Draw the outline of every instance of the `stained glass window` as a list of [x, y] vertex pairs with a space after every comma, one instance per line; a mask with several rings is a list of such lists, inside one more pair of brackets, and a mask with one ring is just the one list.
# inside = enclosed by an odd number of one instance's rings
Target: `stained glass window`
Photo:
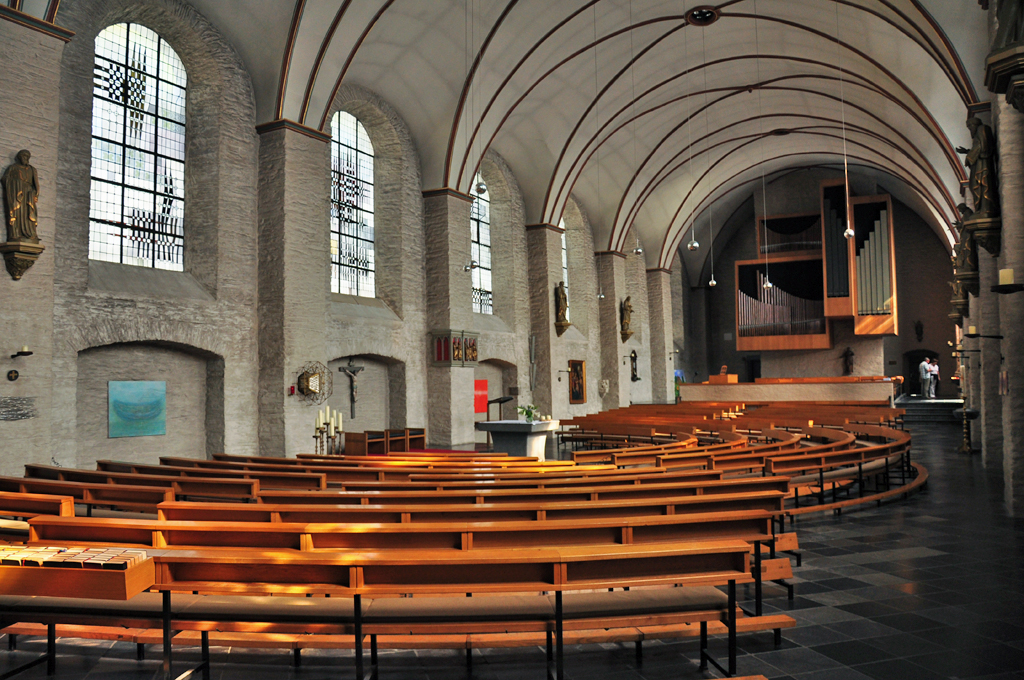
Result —
[[[567, 251], [565, 224], [563, 218], [558, 225], [561, 230], [561, 254], [562, 276], [561, 280], [564, 284], [565, 291], [568, 299], [569, 287], [569, 277]], [[566, 309], [566, 320], [569, 321], [570, 309]]]
[[183, 270], [184, 169], [187, 77], [183, 64], [172, 48], [159, 35], [142, 25], [124, 23], [108, 27], [96, 36], [95, 45], [92, 133], [91, 193], [89, 259], [178, 271]]
[[472, 302], [474, 313], [493, 314], [493, 300], [491, 276], [490, 202], [488, 190], [479, 173], [474, 180], [474, 198], [471, 209], [471, 259], [479, 265], [472, 270], [473, 297]]
[[350, 114], [339, 110], [332, 118], [331, 167], [331, 292], [375, 298], [374, 188], [373, 184], [374, 164], [373, 147], [362, 124]]

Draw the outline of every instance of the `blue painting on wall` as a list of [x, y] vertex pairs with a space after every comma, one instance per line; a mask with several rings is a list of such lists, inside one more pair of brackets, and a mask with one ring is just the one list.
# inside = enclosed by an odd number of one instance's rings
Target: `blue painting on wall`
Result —
[[162, 435], [166, 435], [166, 381], [108, 381], [108, 438], [132, 437]]

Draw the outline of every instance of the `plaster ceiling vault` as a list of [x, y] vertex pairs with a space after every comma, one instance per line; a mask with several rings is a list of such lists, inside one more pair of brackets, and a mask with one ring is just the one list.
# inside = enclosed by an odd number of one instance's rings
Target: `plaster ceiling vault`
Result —
[[[692, 0], [188, 0], [236, 46], [253, 79], [260, 123], [282, 118], [327, 130], [330, 104], [340, 84], [361, 84], [385, 98], [408, 123], [421, 158], [424, 188], [452, 187], [468, 193], [481, 156], [491, 147], [510, 164], [525, 197], [528, 223], [558, 223], [570, 193], [582, 203], [594, 227], [597, 249], [628, 250], [627, 233], [632, 226], [644, 243], [647, 267], [669, 267], [696, 217], [699, 251], [682, 250], [688, 272], [700, 272], [708, 255], [709, 216], [716, 231], [766, 176], [805, 166], [842, 167], [844, 112], [850, 166], [869, 175], [926, 218], [947, 244], [965, 170], [953, 148], [971, 145], [965, 123], [968, 105], [978, 102], [987, 43], [987, 13], [967, 0], [728, 0], [716, 6], [721, 18], [705, 28], [687, 24], [685, 13], [701, 3]], [[52, 1], [31, 3], [42, 14], [56, 7]]]

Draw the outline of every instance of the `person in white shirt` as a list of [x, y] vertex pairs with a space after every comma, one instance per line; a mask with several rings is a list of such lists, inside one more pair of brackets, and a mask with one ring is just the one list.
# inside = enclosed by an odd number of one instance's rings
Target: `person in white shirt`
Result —
[[936, 360], [929, 363], [929, 371], [930, 375], [928, 396], [933, 399], [936, 398], [936, 391], [939, 380], [939, 370], [938, 361]]
[[923, 361], [919, 365], [919, 376], [921, 384], [921, 396], [927, 398], [929, 397], [931, 384], [931, 376], [930, 361], [928, 357], [925, 357]]

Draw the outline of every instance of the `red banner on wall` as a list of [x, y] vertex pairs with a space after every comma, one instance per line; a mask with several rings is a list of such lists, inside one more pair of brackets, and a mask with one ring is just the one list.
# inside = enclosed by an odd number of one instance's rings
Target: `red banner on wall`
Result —
[[487, 413], [488, 391], [488, 382], [485, 378], [484, 380], [475, 380], [474, 395], [474, 413], [478, 414]]

